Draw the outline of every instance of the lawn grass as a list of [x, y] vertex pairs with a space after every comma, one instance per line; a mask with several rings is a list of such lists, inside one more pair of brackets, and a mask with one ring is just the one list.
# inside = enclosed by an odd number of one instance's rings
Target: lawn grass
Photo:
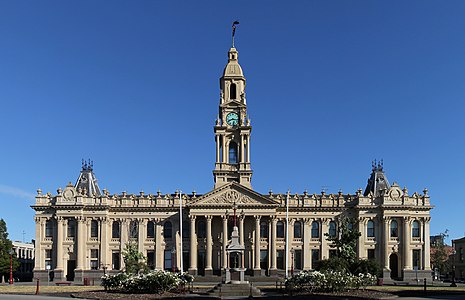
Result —
[[[94, 286], [67, 286], [45, 285], [41, 285], [39, 291], [40, 294], [68, 293], [82, 292], [86, 291], [90, 291], [103, 290], [103, 287], [98, 285]], [[0, 285], [0, 294], [35, 294], [36, 290], [36, 286], [28, 285], [29, 286], [13, 285]]]

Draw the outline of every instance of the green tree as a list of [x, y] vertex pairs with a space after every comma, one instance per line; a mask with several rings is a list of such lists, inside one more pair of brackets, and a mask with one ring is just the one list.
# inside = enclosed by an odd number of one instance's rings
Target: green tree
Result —
[[[6, 222], [2, 219], [0, 219], [0, 276], [4, 276], [9, 277], [10, 267], [10, 252], [13, 247], [12, 242], [8, 239], [8, 235]], [[20, 264], [16, 257], [16, 254], [13, 254], [13, 258], [12, 262], [13, 270], [14, 271], [18, 268]]]
[[336, 248], [337, 257], [338, 257], [346, 261], [350, 264], [354, 263], [357, 258], [356, 248], [357, 246], [357, 242], [362, 233], [355, 229], [355, 220], [344, 216], [339, 218], [339, 223], [337, 227], [336, 235], [330, 237], [329, 233], [325, 233], [327, 240], [331, 242], [331, 246]]
[[431, 262], [433, 270], [438, 270], [440, 274], [447, 274], [450, 270], [449, 259], [448, 261], [449, 255], [445, 242], [445, 239], [449, 236], [446, 228], [445, 232], [441, 233], [433, 240], [431, 248]]
[[139, 252], [137, 244], [133, 242], [128, 242], [125, 247], [122, 254], [125, 265], [125, 272], [128, 274], [134, 274], [142, 272], [148, 272], [148, 267], [146, 263], [146, 259], [143, 254]]

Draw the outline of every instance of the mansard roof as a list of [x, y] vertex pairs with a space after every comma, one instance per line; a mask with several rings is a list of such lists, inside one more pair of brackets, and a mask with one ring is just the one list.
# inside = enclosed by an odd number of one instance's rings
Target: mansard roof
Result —
[[74, 186], [77, 191], [81, 191], [80, 193], [84, 195], [91, 196], [101, 196], [102, 194], [97, 182], [97, 180], [93, 171], [93, 162], [89, 160], [88, 161], [82, 160], [82, 168], [79, 176]]
[[367, 196], [371, 193], [375, 195], [375, 197], [377, 197], [381, 195], [381, 191], [385, 190], [389, 190], [391, 186], [390, 185], [386, 176], [384, 173], [383, 167], [383, 163], [382, 159], [381, 161], [377, 163], [376, 160], [372, 163], [372, 171], [371, 175], [369, 179], [363, 195]]

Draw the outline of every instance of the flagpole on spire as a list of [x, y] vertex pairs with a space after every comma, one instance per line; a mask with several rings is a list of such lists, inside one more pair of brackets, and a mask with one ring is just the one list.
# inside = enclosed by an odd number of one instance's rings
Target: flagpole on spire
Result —
[[236, 47], [234, 45], [235, 32], [236, 30], [236, 24], [237, 26], [239, 24], [239, 20], [238, 22], [237, 20], [233, 22], [232, 27], [232, 48]]

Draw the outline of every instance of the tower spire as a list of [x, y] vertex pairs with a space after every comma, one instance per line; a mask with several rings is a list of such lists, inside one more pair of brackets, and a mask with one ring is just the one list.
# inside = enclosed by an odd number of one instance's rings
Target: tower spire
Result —
[[232, 27], [232, 48], [235, 48], [234, 42], [236, 27], [237, 24], [238, 26], [239, 22], [239, 21], [237, 20], [233, 22]]

